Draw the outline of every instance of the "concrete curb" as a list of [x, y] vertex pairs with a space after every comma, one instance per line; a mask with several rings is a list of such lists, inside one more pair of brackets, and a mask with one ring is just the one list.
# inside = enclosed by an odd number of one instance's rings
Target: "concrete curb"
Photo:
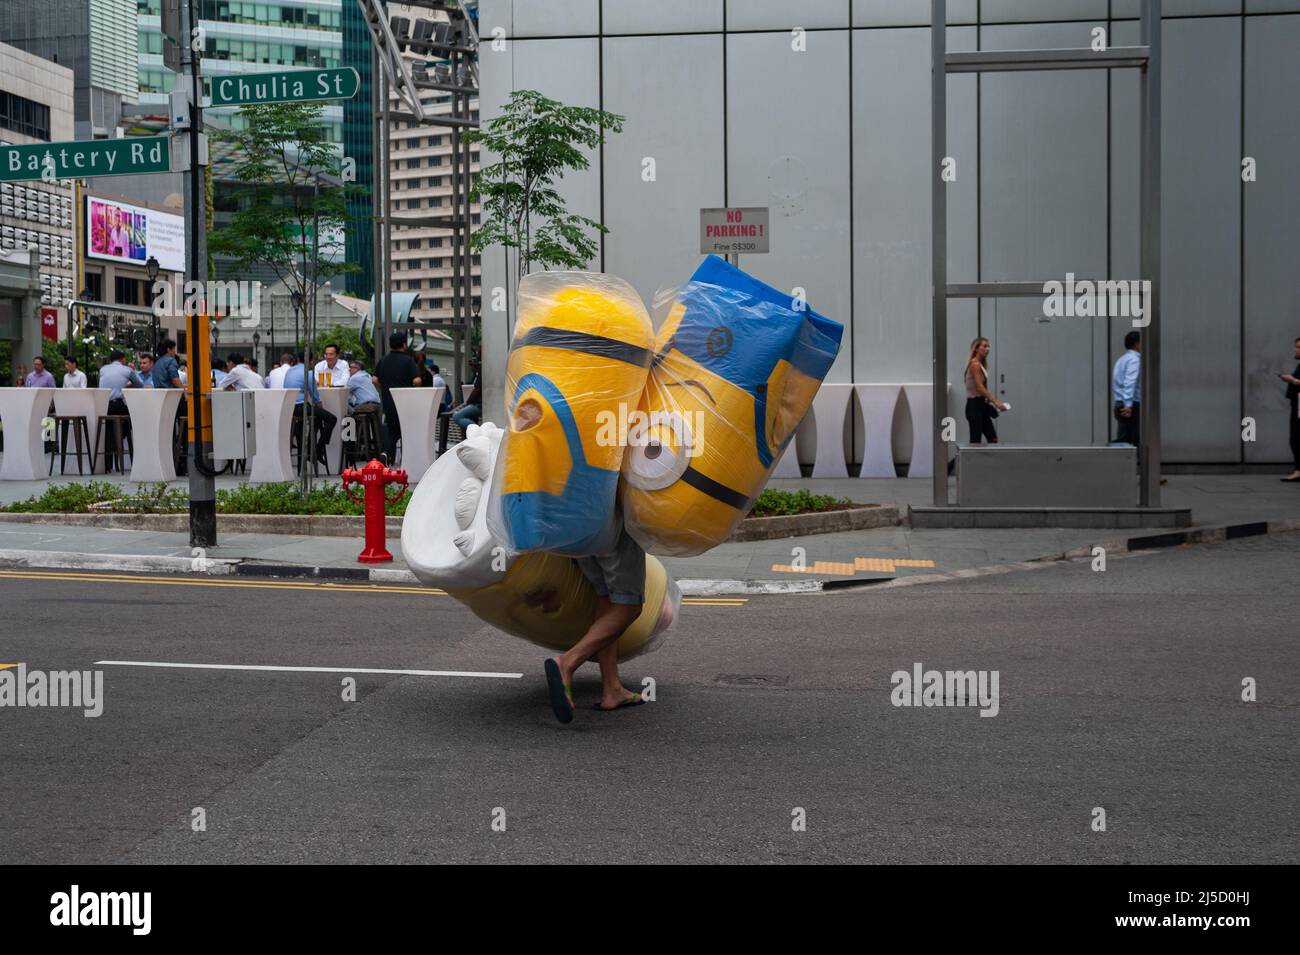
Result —
[[[218, 532], [226, 534], [242, 533], [281, 534], [322, 537], [356, 537], [359, 541], [364, 535], [364, 518], [350, 515], [252, 515], [222, 514], [217, 517]], [[31, 524], [57, 524], [70, 526], [180, 533], [187, 533], [189, 529], [189, 514], [39, 513], [0, 513], [0, 522]], [[389, 538], [400, 537], [402, 517], [388, 517], [385, 522]]]
[[[900, 515], [894, 505], [869, 505], [849, 509], [808, 514], [745, 519], [728, 540], [742, 542], [869, 529], [900, 524]], [[364, 517], [349, 515], [262, 515], [218, 514], [217, 525], [218, 533], [286, 534], [319, 537], [351, 537], [360, 540], [364, 535]], [[2, 512], [0, 522], [30, 524], [46, 524], [177, 533], [188, 532], [188, 514], [47, 513]], [[403, 517], [387, 517], [386, 532], [390, 539], [400, 538]]]
[[[1068, 551], [1018, 562], [930, 574], [891, 578], [846, 578], [782, 580], [756, 579], [678, 579], [683, 596], [768, 595], [833, 592], [838, 590], [885, 589], [1045, 568], [1061, 562], [1090, 558], [1096, 546], [1114, 554], [1133, 554], [1189, 544], [1213, 543], [1242, 538], [1300, 531], [1300, 517], [1271, 521], [1198, 528], [1164, 534], [1106, 540]], [[358, 583], [422, 584], [411, 571], [398, 568], [341, 567], [300, 565], [241, 558], [200, 558], [180, 556], [97, 554], [0, 549], [0, 568], [17, 568], [114, 571], [126, 573], [165, 573], [274, 578], [334, 580]]]
[[216, 576], [232, 575], [240, 561], [236, 559], [213, 559], [170, 556], [145, 555], [95, 554], [14, 549], [0, 551], [0, 567], [10, 568], [23, 567], [41, 569], [96, 570], [127, 572], [200, 573]]

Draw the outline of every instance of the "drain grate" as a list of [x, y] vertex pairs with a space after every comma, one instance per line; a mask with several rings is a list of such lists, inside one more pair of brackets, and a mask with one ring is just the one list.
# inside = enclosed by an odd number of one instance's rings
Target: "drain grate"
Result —
[[735, 674], [719, 674], [713, 681], [718, 684], [734, 686], [765, 687], [778, 687], [787, 685], [789, 681], [789, 675]]

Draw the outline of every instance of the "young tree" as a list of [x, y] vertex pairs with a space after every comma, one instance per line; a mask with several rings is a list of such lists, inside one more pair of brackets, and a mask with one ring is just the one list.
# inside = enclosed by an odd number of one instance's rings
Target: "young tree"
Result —
[[[357, 264], [333, 259], [336, 251], [313, 244], [313, 236], [343, 229], [348, 217], [345, 199], [360, 186], [340, 184], [341, 158], [335, 145], [325, 138], [321, 117], [323, 106], [319, 103], [280, 103], [242, 106], [238, 114], [246, 121], [246, 128], [222, 132], [221, 138], [236, 145], [239, 157], [233, 173], [246, 186], [230, 223], [212, 232], [209, 247], [212, 254], [230, 256], [237, 271], [265, 265], [291, 290], [300, 293], [302, 302], [310, 302], [313, 288], [331, 276], [358, 270]], [[302, 341], [308, 340], [307, 310], [304, 306], [297, 337]]]
[[518, 279], [529, 273], [531, 264], [568, 269], [581, 268], [599, 252], [591, 233], [608, 233], [605, 225], [568, 211], [554, 184], [569, 170], [586, 170], [590, 164], [583, 150], [596, 148], [605, 141], [605, 132], [621, 132], [625, 117], [595, 108], [567, 106], [531, 90], [515, 91], [500, 115], [465, 137], [496, 156], [498, 161], [481, 168], [469, 199], [482, 205], [482, 225], [471, 237], [471, 248], [480, 253], [489, 246], [500, 245], [518, 251]]

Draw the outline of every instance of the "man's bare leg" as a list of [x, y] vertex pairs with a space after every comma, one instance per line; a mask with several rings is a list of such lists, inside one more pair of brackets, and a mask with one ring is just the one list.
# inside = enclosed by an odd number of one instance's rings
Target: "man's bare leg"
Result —
[[605, 645], [595, 656], [600, 668], [602, 680], [602, 695], [599, 706], [604, 709], [613, 710], [625, 702], [636, 693], [624, 687], [619, 676], [617, 657], [617, 639]]
[[[626, 629], [640, 614], [641, 606], [611, 603], [607, 598], [601, 597], [597, 601], [597, 607], [595, 617], [587, 632], [575, 645], [563, 654], [555, 658], [566, 686], [572, 686], [572, 676], [581, 665], [608, 647], [615, 662], [614, 671], [615, 693], [622, 687], [617, 683], [616, 644], [618, 639]], [[603, 691], [602, 706], [608, 699], [610, 684], [604, 680], [606, 667], [602, 664]]]

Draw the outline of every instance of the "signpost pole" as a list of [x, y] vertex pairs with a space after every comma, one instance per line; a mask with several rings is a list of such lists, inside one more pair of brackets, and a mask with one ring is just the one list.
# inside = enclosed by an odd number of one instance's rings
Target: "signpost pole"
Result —
[[[209, 441], [205, 437], [204, 400], [212, 385], [202, 372], [210, 363], [200, 360], [199, 349], [209, 349], [206, 293], [201, 307], [187, 315], [187, 347], [191, 361], [188, 402], [193, 438], [190, 442], [188, 463], [190, 544], [192, 548], [209, 548], [217, 545], [214, 473], [209, 465]], [[180, 78], [191, 96], [187, 137], [189, 168], [184, 178], [187, 267], [188, 278], [207, 289], [206, 206], [201, 158], [200, 141], [202, 125], [200, 74], [200, 57], [192, 41], [195, 25], [194, 0], [181, 0], [179, 41], [183, 71]]]

